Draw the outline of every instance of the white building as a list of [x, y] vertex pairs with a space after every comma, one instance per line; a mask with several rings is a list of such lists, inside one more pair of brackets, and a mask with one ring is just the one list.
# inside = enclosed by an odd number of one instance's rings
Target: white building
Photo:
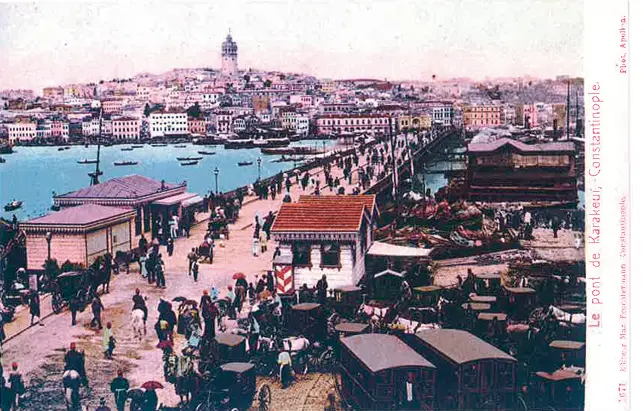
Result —
[[113, 119], [112, 120], [112, 125], [113, 135], [115, 140], [132, 140], [139, 139], [141, 131], [141, 123], [140, 119], [132, 117], [118, 117]]
[[304, 136], [309, 135], [310, 129], [310, 123], [309, 119], [306, 115], [302, 114], [298, 114], [295, 120], [296, 122], [295, 126], [295, 130], [296, 134]]
[[99, 136], [100, 122], [99, 118], [93, 117], [89, 117], [84, 119], [83, 118], [82, 127], [82, 132], [83, 136]]
[[217, 133], [230, 133], [233, 119], [233, 113], [229, 111], [223, 111], [225, 112], [220, 112], [215, 115], [215, 125]]
[[33, 122], [23, 122], [19, 123], [13, 123], [7, 124], [8, 137], [10, 144], [14, 144], [17, 142], [26, 142], [31, 140], [37, 137], [37, 123]]
[[237, 77], [238, 75], [238, 66], [237, 62], [238, 54], [238, 49], [237, 45], [233, 40], [230, 32], [222, 44], [221, 63], [221, 72], [224, 76]]
[[322, 275], [326, 275], [330, 289], [348, 285], [356, 285], [365, 274], [365, 255], [373, 241], [373, 232], [378, 214], [375, 195], [360, 195], [358, 196], [300, 196], [298, 203], [286, 203], [282, 205], [271, 230], [271, 234], [278, 243], [281, 254], [274, 259], [278, 292], [287, 292], [294, 288], [298, 290], [304, 283], [313, 288]]
[[187, 113], [182, 111], [171, 111], [157, 112], [150, 113], [150, 136], [153, 137], [173, 136], [188, 135], [188, 126]]

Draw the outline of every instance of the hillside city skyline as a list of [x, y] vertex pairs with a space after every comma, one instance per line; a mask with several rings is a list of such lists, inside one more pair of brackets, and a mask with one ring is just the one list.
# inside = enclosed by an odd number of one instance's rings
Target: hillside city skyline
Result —
[[[24, 88], [37, 90], [51, 86], [132, 77], [144, 72], [163, 73], [178, 67], [220, 67], [220, 45], [230, 28], [239, 48], [239, 66], [244, 70], [248, 68], [304, 74], [329, 79], [368, 78], [396, 81], [430, 81], [435, 74], [437, 80], [464, 77], [478, 82], [486, 78], [529, 77], [545, 79], [561, 75], [580, 76], [582, 72], [583, 19], [581, 2], [571, 1], [558, 4], [555, 10], [551, 4], [524, 2], [495, 2], [484, 7], [468, 1], [464, 12], [449, 3], [433, 2], [431, 8], [409, 1], [410, 7], [400, 9], [387, 4], [348, 5], [336, 10], [322, 4], [288, 6], [278, 3], [271, 5], [248, 3], [243, 17], [234, 6], [172, 5], [158, 10], [136, 4], [127, 7], [116, 5], [70, 5], [72, 11], [52, 5], [0, 5], [0, 52], [9, 64], [0, 71], [0, 88]], [[341, 12], [342, 18], [319, 18]], [[397, 19], [389, 18], [395, 10]]]

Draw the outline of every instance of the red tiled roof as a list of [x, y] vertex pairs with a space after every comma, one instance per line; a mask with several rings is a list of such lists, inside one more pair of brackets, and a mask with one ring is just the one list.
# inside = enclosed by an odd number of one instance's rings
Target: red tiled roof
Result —
[[328, 196], [336, 200], [335, 202], [287, 203], [283, 204], [279, 212], [271, 229], [272, 232], [315, 232], [319, 231], [332, 232], [355, 232], [359, 231], [366, 212], [365, 205], [358, 202], [344, 202], [343, 199], [350, 196]]
[[[143, 197], [161, 191], [161, 182], [139, 175], [131, 175], [123, 177], [111, 179], [103, 183], [85, 188], [72, 192], [57, 196], [57, 198], [71, 199], [78, 198], [134, 199]], [[165, 185], [166, 190], [179, 187], [180, 185], [166, 182]]]
[[127, 209], [91, 204], [86, 204], [75, 207], [67, 208], [60, 211], [51, 213], [47, 215], [27, 221], [26, 224], [51, 225], [86, 225], [113, 218], [120, 216], [134, 215], [135, 211], [131, 209]]
[[488, 143], [472, 143], [467, 146], [467, 151], [471, 153], [482, 153], [493, 152], [507, 145], [511, 146], [522, 152], [574, 152], [574, 143], [570, 142], [555, 142], [529, 145], [522, 142], [507, 138], [501, 138]]
[[325, 196], [305, 195], [301, 195], [298, 200], [298, 204], [308, 204], [325, 205], [331, 207], [335, 206], [340, 203], [343, 205], [346, 204], [361, 204], [367, 208], [369, 215], [373, 215], [376, 210], [376, 195], [362, 195], [340, 196]]

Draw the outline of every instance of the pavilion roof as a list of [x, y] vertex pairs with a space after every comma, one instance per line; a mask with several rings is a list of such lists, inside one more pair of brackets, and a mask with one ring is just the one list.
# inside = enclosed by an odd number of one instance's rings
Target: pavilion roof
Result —
[[364, 217], [368, 215], [367, 207], [359, 201], [345, 200], [351, 196], [328, 196], [336, 201], [317, 201], [294, 203], [283, 203], [271, 229], [272, 232], [355, 232], [359, 231]]

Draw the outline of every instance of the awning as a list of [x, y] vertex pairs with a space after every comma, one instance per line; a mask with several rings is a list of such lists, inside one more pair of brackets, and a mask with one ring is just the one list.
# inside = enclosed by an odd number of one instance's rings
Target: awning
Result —
[[181, 203], [183, 204], [184, 201], [196, 197], [198, 197], [197, 194], [184, 192], [180, 194], [169, 197], [164, 198], [153, 202], [152, 205], [168, 206], [175, 205]]
[[374, 242], [366, 253], [371, 256], [400, 257], [423, 258], [428, 258], [430, 255], [431, 249], [401, 246], [378, 242]]
[[199, 204], [200, 204], [203, 202], [203, 198], [201, 196], [195, 195], [195, 196], [185, 200], [181, 202], [182, 207], [188, 207], [192, 205]]

